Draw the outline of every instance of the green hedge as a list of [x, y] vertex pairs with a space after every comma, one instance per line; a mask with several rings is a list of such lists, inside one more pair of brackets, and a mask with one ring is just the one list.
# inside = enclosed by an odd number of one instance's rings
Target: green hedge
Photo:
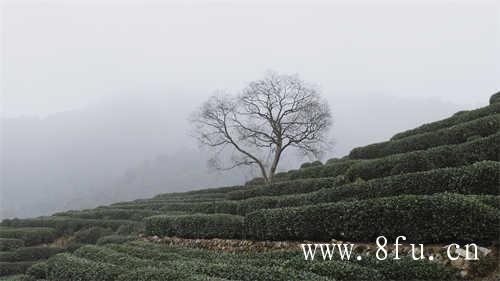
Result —
[[47, 262], [39, 262], [34, 264], [29, 268], [27, 269], [26, 274], [36, 279], [44, 279], [47, 277], [47, 273], [48, 267]]
[[500, 92], [498, 92], [494, 94], [490, 97], [489, 102], [490, 104], [499, 103], [500, 103]]
[[62, 212], [54, 214], [54, 216], [63, 216], [75, 218], [90, 219], [95, 219], [104, 220], [108, 219], [131, 220], [141, 220], [145, 217], [156, 215], [160, 213], [151, 210], [137, 209], [126, 209], [104, 208], [97, 208], [90, 210], [74, 211], [70, 211]]
[[81, 229], [97, 226], [107, 228], [116, 229], [123, 225], [130, 225], [140, 227], [142, 222], [127, 220], [110, 220], [88, 219], [74, 218], [68, 217], [48, 216], [44, 217], [25, 219], [4, 219], [1, 224], [2, 226], [21, 227], [47, 227], [54, 228], [58, 235], [67, 234], [72, 234]]
[[468, 242], [493, 242], [498, 240], [500, 227], [497, 210], [465, 196], [456, 194], [439, 194], [430, 196], [420, 196], [410, 195], [349, 202], [341, 202], [293, 208], [262, 210], [251, 213], [245, 218], [247, 235], [252, 238], [260, 240], [297, 240], [328, 241], [333, 238], [350, 241], [363, 242], [374, 242], [378, 236], [383, 235], [390, 239], [394, 239], [400, 235], [404, 235], [408, 238], [408, 242], [431, 243]]
[[212, 188], [197, 190], [190, 191], [186, 192], [174, 193], [168, 193], [156, 195], [154, 198], [157, 199], [173, 198], [178, 197], [188, 198], [188, 197], [192, 198], [196, 198], [196, 196], [205, 196], [214, 193], [222, 194], [233, 191], [248, 188], [245, 186], [226, 186], [224, 187]]
[[300, 168], [305, 168], [321, 166], [324, 164], [320, 161], [315, 161], [313, 162], [306, 162], [302, 164], [301, 164]]
[[18, 248], [24, 247], [24, 241], [20, 239], [10, 238], [0, 238], [0, 251], [7, 251], [14, 250]]
[[110, 235], [114, 232], [112, 230], [108, 228], [96, 227], [90, 227], [92, 228], [84, 229], [80, 230], [74, 234], [74, 236], [73, 240], [76, 242], [86, 244], [95, 244], [98, 240], [101, 237]]
[[173, 270], [168, 268], [164, 268], [160, 269], [156, 268], [140, 268], [123, 274], [119, 276], [117, 280], [124, 281], [157, 281], [179, 280], [184, 280], [188, 281], [191, 280], [189, 272], [182, 272], [177, 270]]
[[500, 114], [495, 114], [464, 123], [455, 125], [451, 127], [445, 128], [435, 131], [411, 136], [404, 138], [378, 143], [356, 148], [351, 151], [349, 155], [350, 159], [373, 159], [395, 154], [419, 150], [424, 150], [433, 147], [450, 144], [455, 144], [467, 142], [470, 137], [484, 137], [498, 132], [500, 128]]
[[218, 213], [237, 214], [238, 202], [232, 201], [217, 201], [209, 203], [208, 202], [200, 203], [182, 203], [170, 204], [164, 205], [161, 209], [162, 212], [181, 211], [189, 213]]
[[434, 131], [444, 128], [449, 127], [483, 117], [489, 115], [500, 113], [500, 103], [494, 103], [490, 105], [461, 114], [452, 116], [448, 118], [438, 121], [430, 123], [425, 124], [414, 129], [408, 130], [397, 134], [392, 137], [391, 140], [399, 139], [413, 135]]
[[470, 195], [469, 197], [473, 198], [488, 206], [492, 207], [498, 210], [500, 210], [500, 196], [498, 195]]
[[177, 236], [187, 238], [214, 238], [218, 237], [231, 238], [241, 238], [243, 227], [243, 217], [225, 214], [194, 214], [192, 215], [170, 216], [169, 215], [153, 216], [145, 219], [146, 227], [146, 232], [151, 235], [168, 236]]
[[[257, 210], [316, 204], [348, 200], [356, 200], [401, 195], [409, 194], [418, 195], [426, 195], [445, 192], [451, 192], [465, 194], [483, 194], [498, 195], [500, 191], [498, 187], [498, 180], [500, 176], [500, 163], [493, 161], [481, 161], [468, 166], [454, 168], [444, 168], [427, 171], [398, 175], [346, 184], [341, 186], [334, 186], [308, 193], [282, 196], [261, 196], [238, 201], [229, 201], [224, 204], [236, 204], [238, 207], [220, 211], [224, 213], [244, 215]], [[204, 212], [201, 207], [197, 212]]]
[[24, 273], [28, 268], [34, 264], [34, 262], [0, 262], [0, 276], [5, 276]]
[[231, 200], [240, 200], [262, 196], [270, 196], [285, 195], [310, 192], [321, 189], [340, 185], [345, 183], [345, 177], [340, 176], [333, 178], [321, 178], [303, 179], [279, 182], [261, 186], [253, 187], [245, 190], [230, 192], [226, 195], [226, 199]]
[[92, 261], [74, 256], [73, 255], [64, 253], [55, 256], [49, 259], [47, 263], [47, 276], [49, 280], [80, 281], [113, 281], [118, 280], [117, 277], [123, 272], [118, 267], [113, 265]]
[[48, 258], [54, 255], [62, 252], [63, 250], [62, 248], [52, 247], [47, 247], [37, 246], [33, 247], [20, 248], [14, 251], [4, 252], [0, 252], [0, 262], [8, 262], [29, 261], [35, 261]]
[[357, 180], [359, 178], [366, 180], [393, 175], [422, 171], [446, 167], [454, 167], [461, 166], [484, 160], [489, 160], [498, 161], [500, 157], [500, 132], [496, 134], [476, 140], [456, 145], [448, 145], [431, 148], [427, 150], [410, 152], [402, 154], [391, 155], [381, 158], [366, 160], [353, 164], [346, 173], [346, 177], [351, 181]]
[[19, 239], [23, 240], [26, 246], [30, 246], [45, 243], [50, 243], [56, 239], [56, 233], [53, 228], [43, 227], [23, 227], [19, 228], [13, 227], [5, 227], [1, 226], [0, 229], [0, 238], [12, 238]]
[[114, 235], [110, 235], [102, 237], [98, 239], [96, 244], [98, 245], [113, 244], [119, 244], [123, 243], [137, 239], [137, 237], [135, 236], [130, 236], [120, 235], [112, 234]]

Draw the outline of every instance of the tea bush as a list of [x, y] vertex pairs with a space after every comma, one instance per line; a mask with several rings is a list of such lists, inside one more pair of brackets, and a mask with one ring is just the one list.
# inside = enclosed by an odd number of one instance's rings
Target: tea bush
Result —
[[422, 243], [475, 242], [492, 242], [498, 240], [499, 230], [498, 211], [475, 200], [462, 195], [454, 194], [438, 194], [430, 196], [422, 196], [408, 195], [349, 202], [342, 202], [290, 208], [260, 210], [247, 215], [245, 219], [247, 235], [257, 240], [297, 240], [328, 241], [333, 238], [350, 241], [362, 241], [373, 242], [378, 236], [383, 235], [390, 239], [394, 239], [400, 235], [405, 235], [409, 241]]
[[151, 235], [168, 236], [176, 236], [188, 238], [214, 238], [218, 237], [231, 238], [241, 238], [243, 227], [243, 217], [225, 214], [194, 214], [192, 215], [187, 215], [175, 216], [163, 215], [150, 217], [145, 219], [146, 227], [146, 232]]
[[455, 144], [467, 142], [471, 136], [480, 137], [484, 137], [498, 132], [500, 128], [500, 114], [494, 114], [471, 121], [435, 131], [411, 136], [404, 138], [379, 143], [371, 144], [367, 146], [355, 148], [350, 152], [349, 157], [353, 159], [369, 159], [378, 158], [390, 155], [418, 150], [424, 150], [433, 147], [450, 144]]

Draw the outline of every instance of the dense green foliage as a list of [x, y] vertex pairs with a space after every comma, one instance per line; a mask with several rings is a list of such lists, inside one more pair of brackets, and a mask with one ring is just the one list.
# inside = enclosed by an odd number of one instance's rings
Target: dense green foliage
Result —
[[185, 215], [175, 216], [165, 215], [149, 217], [145, 219], [147, 233], [153, 235], [158, 235], [177, 236], [189, 238], [213, 238], [217, 237], [232, 238], [240, 238], [243, 228], [243, 217], [225, 214], [194, 214], [192, 215]]
[[15, 227], [6, 227], [2, 226], [0, 229], [0, 238], [13, 238], [22, 240], [26, 246], [30, 246], [39, 244], [44, 243], [49, 243], [55, 240], [56, 236], [55, 230], [51, 228], [45, 227], [27, 228], [19, 227], [21, 228]]
[[143, 224], [141, 222], [126, 220], [109, 220], [87, 219], [53, 216], [49, 216], [47, 217], [43, 217], [28, 219], [6, 219], [2, 221], [2, 226], [21, 227], [49, 227], [55, 229], [58, 235], [67, 234], [72, 234], [81, 229], [97, 226], [107, 228], [116, 229], [124, 225], [131, 225], [139, 227]]
[[114, 232], [111, 229], [99, 227], [90, 227], [92, 228], [84, 229], [80, 230], [74, 234], [74, 241], [79, 243], [88, 244], [94, 244], [97, 242], [99, 238], [110, 235]]
[[116, 266], [108, 264], [93, 261], [81, 258], [65, 253], [54, 256], [47, 262], [47, 276], [49, 280], [81, 281], [115, 281], [122, 271]]
[[260, 240], [300, 240], [327, 241], [333, 238], [351, 241], [373, 241], [382, 234], [391, 240], [400, 235], [405, 235], [411, 241], [422, 243], [434, 243], [453, 241], [458, 242], [462, 241], [489, 242], [497, 241], [499, 233], [498, 211], [475, 200], [462, 195], [454, 194], [438, 194], [430, 196], [421, 196], [409, 195], [348, 202], [341, 202], [300, 207], [256, 211], [247, 215], [245, 222], [248, 236]]
[[142, 218], [159, 214], [160, 213], [150, 210], [143, 210], [133, 209], [135, 210], [128, 209], [124, 209], [102, 208], [92, 209], [94, 210], [70, 211], [53, 214], [56, 216], [64, 216], [76, 218], [89, 219], [111, 220], [115, 219], [122, 220], [142, 220]]
[[17, 274], [24, 273], [28, 268], [34, 264], [34, 262], [0, 262], [0, 276], [4, 276]]
[[63, 249], [55, 247], [34, 246], [30, 247], [20, 248], [13, 251], [0, 252], [0, 262], [8, 262], [29, 261], [36, 261], [42, 259], [46, 259], [56, 254], [60, 253]]
[[417, 128], [405, 131], [397, 134], [390, 139], [392, 140], [399, 139], [413, 135], [434, 131], [470, 121], [476, 119], [489, 115], [500, 113], [500, 103], [492, 103], [491, 105], [452, 116], [448, 118], [438, 121], [422, 125]]
[[365, 180], [399, 174], [415, 172], [447, 167], [454, 167], [471, 164], [480, 161], [487, 160], [500, 161], [500, 132], [493, 135], [461, 144], [440, 146], [426, 150], [409, 152], [408, 153], [392, 155], [386, 157], [362, 161], [352, 165], [346, 173], [346, 177], [350, 180], [353, 181], [359, 178]]
[[500, 130], [500, 114], [495, 114], [450, 127], [431, 132], [411, 136], [404, 138], [373, 144], [366, 146], [353, 149], [348, 156], [352, 159], [367, 159], [378, 158], [394, 154], [403, 153], [418, 150], [424, 150], [433, 147], [450, 144], [456, 144], [466, 142], [471, 137], [484, 137], [495, 133]]
[[37, 263], [36, 263], [29, 268], [27, 269], [26, 274], [36, 279], [44, 279], [47, 277], [47, 273], [48, 267], [46, 262], [39, 262]]
[[315, 204], [348, 200], [357, 200], [408, 194], [421, 195], [431, 194], [445, 192], [452, 192], [464, 194], [485, 194], [498, 195], [500, 191], [498, 187], [498, 180], [500, 177], [500, 162], [484, 161], [467, 166], [455, 168], [445, 168], [428, 171], [404, 174], [375, 179], [367, 181], [361, 181], [336, 187], [328, 188], [309, 193], [303, 194], [284, 196], [265, 196], [252, 198], [238, 202], [239, 205], [237, 213], [241, 215], [257, 210], [269, 208], [277, 208]]
[[98, 239], [96, 244], [98, 245], [111, 244], [118, 244], [123, 243], [137, 239], [136, 238], [136, 236], [132, 236], [118, 235], [114, 234], [112, 235], [104, 236]]
[[24, 246], [24, 241], [20, 239], [10, 238], [0, 238], [0, 251], [7, 251], [14, 250], [16, 249]]
[[334, 178], [322, 178], [302, 179], [290, 181], [286, 181], [274, 183], [267, 185], [253, 187], [245, 190], [230, 192], [226, 195], [226, 199], [233, 200], [239, 200], [262, 196], [275, 196], [310, 192], [321, 189], [340, 185], [346, 182], [342, 176], [339, 176]]
[[498, 92], [494, 94], [490, 97], [489, 102], [490, 104], [499, 103], [500, 103], [500, 92]]

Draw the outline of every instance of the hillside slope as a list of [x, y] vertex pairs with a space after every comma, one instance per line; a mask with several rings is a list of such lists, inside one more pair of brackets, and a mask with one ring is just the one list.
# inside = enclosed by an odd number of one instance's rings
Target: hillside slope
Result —
[[[332, 159], [324, 163], [306, 163], [299, 169], [278, 174], [275, 183], [264, 185], [259, 178], [240, 186], [223, 187], [180, 193], [161, 194], [151, 198], [117, 203], [92, 209], [61, 212], [50, 216], [27, 219], [3, 219], [0, 228], [0, 276], [11, 276], [1, 280], [110, 280], [415, 280], [444, 280], [494, 278], [494, 271], [499, 265], [498, 250], [500, 228], [500, 93], [493, 95], [488, 106], [458, 113], [448, 118], [397, 134], [391, 140], [354, 149], [343, 159]], [[362, 260], [305, 261], [296, 243], [302, 241], [329, 241], [333, 239], [366, 245], [364, 249], [358, 248]], [[397, 236], [404, 235], [408, 242], [429, 244], [425, 260], [415, 261], [405, 254], [402, 259], [379, 261], [373, 257], [373, 241], [382, 234], [392, 243]], [[482, 247], [480, 262], [453, 262], [444, 257], [442, 246], [451, 243], [476, 243]], [[426, 259], [432, 254], [440, 258], [434, 262]]]

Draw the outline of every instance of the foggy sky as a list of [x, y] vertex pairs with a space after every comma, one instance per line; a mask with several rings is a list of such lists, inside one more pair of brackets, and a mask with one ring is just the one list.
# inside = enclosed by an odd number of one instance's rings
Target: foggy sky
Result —
[[[152, 195], [156, 193], [243, 182], [251, 176], [237, 172], [221, 175], [209, 174], [201, 163], [207, 156], [197, 152], [195, 142], [188, 134], [188, 115], [218, 88], [237, 93], [249, 82], [262, 77], [270, 70], [287, 74], [299, 73], [305, 81], [317, 84], [331, 106], [334, 122], [331, 134], [336, 146], [325, 158], [345, 155], [354, 147], [385, 140], [397, 132], [448, 116], [459, 110], [471, 109], [486, 105], [490, 95], [500, 90], [500, 5], [498, 1], [378, 1], [312, 1], [154, 1], [117, 1], [7, 0], [2, 2], [1, 87], [1, 204], [9, 207], [8, 216], [46, 214], [60, 209], [88, 207], [103, 203]], [[281, 169], [297, 167], [304, 159], [284, 158]]]

